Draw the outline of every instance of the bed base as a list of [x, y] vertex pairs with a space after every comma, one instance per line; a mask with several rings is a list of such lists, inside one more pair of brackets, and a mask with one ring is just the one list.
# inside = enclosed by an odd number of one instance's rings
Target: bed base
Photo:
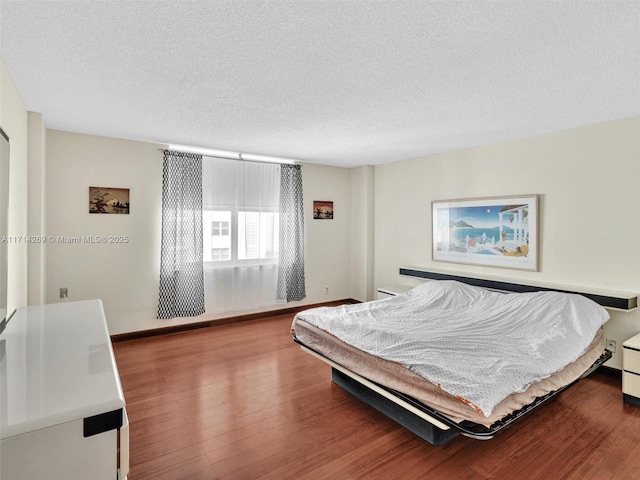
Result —
[[389, 418], [393, 420], [432, 445], [439, 446], [458, 435], [458, 431], [450, 428], [444, 429], [439, 428], [430, 422], [413, 413], [365, 386], [349, 376], [332, 367], [332, 381], [336, 384], [368, 405], [374, 408]]
[[508, 427], [528, 413], [550, 400], [594, 371], [611, 358], [612, 353], [606, 350], [594, 364], [575, 381], [561, 388], [536, 399], [531, 403], [514, 412], [488, 427], [487, 426], [464, 420], [458, 421], [422, 403], [411, 397], [373, 382], [345, 368], [306, 346], [294, 337], [295, 342], [300, 344], [303, 350], [329, 364], [332, 368], [332, 382], [339, 386], [409, 430], [432, 445], [438, 446], [443, 444], [460, 434], [472, 438], [480, 440], [487, 440], [492, 438], [500, 431]]

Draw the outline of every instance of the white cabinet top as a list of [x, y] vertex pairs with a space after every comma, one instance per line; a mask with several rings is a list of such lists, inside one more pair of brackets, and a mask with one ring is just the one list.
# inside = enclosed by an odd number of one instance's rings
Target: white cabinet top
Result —
[[640, 332], [623, 343], [623, 347], [636, 350], [640, 350]]
[[0, 438], [5, 439], [28, 432], [123, 408], [125, 403], [101, 300], [89, 300], [19, 308], [0, 336]]

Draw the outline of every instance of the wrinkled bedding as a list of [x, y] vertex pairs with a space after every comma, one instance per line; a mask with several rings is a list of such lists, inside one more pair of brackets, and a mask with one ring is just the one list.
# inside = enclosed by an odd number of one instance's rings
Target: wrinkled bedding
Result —
[[[317, 341], [306, 338], [313, 328], [325, 332], [331, 337], [368, 355], [401, 366], [419, 378], [427, 381], [468, 408], [462, 410], [476, 412], [472, 415], [481, 424], [496, 416], [492, 411], [508, 397], [519, 394], [525, 399], [530, 396], [529, 387], [553, 376], [582, 357], [586, 367], [575, 367], [570, 377], [578, 377], [603, 351], [602, 338], [596, 335], [608, 318], [608, 313], [601, 306], [582, 296], [555, 292], [515, 293], [504, 294], [452, 281], [432, 281], [421, 285], [404, 294], [382, 300], [353, 305], [309, 309], [296, 315], [292, 327], [294, 335], [304, 343]], [[358, 373], [358, 361], [352, 361], [351, 369]], [[378, 382], [370, 373], [366, 377]], [[384, 382], [379, 383], [403, 391]], [[403, 392], [419, 398], [415, 393]], [[495, 414], [503, 415], [502, 409]]]
[[401, 365], [366, 353], [348, 345], [329, 334], [309, 324], [300, 318], [295, 323], [295, 335], [304, 345], [361, 376], [392, 389], [410, 396], [423, 403], [447, 415], [455, 421], [466, 420], [489, 427], [497, 421], [531, 403], [536, 399], [571, 383], [579, 378], [600, 356], [604, 349], [604, 336], [601, 328], [598, 332], [594, 340], [583, 355], [563, 369], [547, 378], [533, 384], [523, 392], [515, 393], [508, 396], [497, 405], [489, 416], [485, 416], [460, 400]]

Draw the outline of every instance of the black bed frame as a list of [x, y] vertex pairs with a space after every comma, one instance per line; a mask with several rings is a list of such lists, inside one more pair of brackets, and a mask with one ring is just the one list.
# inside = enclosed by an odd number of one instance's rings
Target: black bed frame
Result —
[[601, 291], [597, 293], [586, 291], [571, 290], [557, 287], [541, 286], [523, 283], [515, 283], [504, 279], [493, 277], [473, 277], [460, 274], [448, 273], [432, 270], [426, 270], [415, 267], [400, 267], [399, 271], [400, 275], [429, 280], [454, 280], [471, 285], [499, 291], [522, 293], [544, 291], [552, 291], [566, 293], [576, 293], [586, 297], [606, 308], [628, 311], [637, 308], [638, 304], [638, 298], [637, 294], [631, 294], [608, 291]]
[[[465, 420], [458, 422], [409, 396], [383, 386], [359, 376], [308, 347], [294, 337], [294, 341], [300, 344], [304, 350], [320, 358], [332, 367], [332, 382], [395, 421], [432, 445], [441, 445], [460, 434], [472, 438], [484, 440], [493, 438], [495, 434], [509, 426], [531, 411], [570, 387], [594, 371], [611, 358], [612, 353], [606, 350], [598, 360], [575, 381], [559, 389], [536, 399], [531, 403], [505, 417], [488, 427]], [[490, 280], [445, 273], [407, 268], [402, 267], [400, 274], [426, 279], [439, 280], [454, 280], [469, 284], [497, 290], [515, 292], [538, 291], [560, 291], [566, 293], [579, 293], [606, 307], [627, 310], [637, 308], [637, 296], [628, 295], [616, 296], [586, 294], [579, 292]]]

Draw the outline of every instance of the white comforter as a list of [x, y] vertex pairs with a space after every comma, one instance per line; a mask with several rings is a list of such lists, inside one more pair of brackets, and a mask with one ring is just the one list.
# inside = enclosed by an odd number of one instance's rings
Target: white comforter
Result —
[[599, 329], [609, 318], [607, 311], [596, 303], [579, 295], [548, 292], [503, 294], [452, 281], [432, 281], [423, 284], [402, 295], [382, 300], [353, 305], [309, 309], [296, 315], [309, 323], [328, 332], [347, 343], [369, 353], [401, 364], [488, 416], [501, 400], [512, 393], [524, 391], [530, 384], [547, 377], [575, 360], [583, 353]]

